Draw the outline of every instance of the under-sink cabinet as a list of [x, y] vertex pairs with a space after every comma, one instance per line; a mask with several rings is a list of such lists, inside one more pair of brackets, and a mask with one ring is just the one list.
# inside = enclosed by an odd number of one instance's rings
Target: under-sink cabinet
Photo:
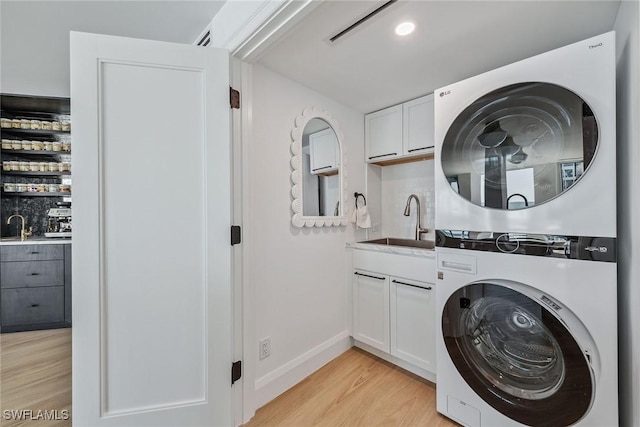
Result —
[[10, 332], [67, 327], [71, 326], [71, 244], [17, 244], [0, 246], [0, 323], [2, 332]]
[[410, 256], [355, 249], [353, 253], [352, 301], [353, 305], [352, 332], [356, 345], [406, 369], [435, 382], [435, 339], [436, 319], [435, 310], [434, 259], [430, 257]]
[[434, 150], [434, 122], [433, 93], [425, 96], [372, 113], [365, 115], [365, 162], [383, 165], [432, 158]]

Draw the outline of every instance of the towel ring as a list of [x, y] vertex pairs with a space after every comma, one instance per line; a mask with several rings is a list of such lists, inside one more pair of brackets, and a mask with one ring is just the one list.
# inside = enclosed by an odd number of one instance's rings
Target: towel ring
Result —
[[367, 204], [365, 196], [361, 193], [355, 192], [354, 194], [355, 200], [355, 204], [356, 210], [358, 207], [358, 198], [361, 197], [362, 197], [364, 202], [364, 206], [368, 205]]

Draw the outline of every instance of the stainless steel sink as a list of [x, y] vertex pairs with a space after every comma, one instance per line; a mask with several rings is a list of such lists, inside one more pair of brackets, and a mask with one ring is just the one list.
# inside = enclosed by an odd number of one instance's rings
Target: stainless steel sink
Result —
[[406, 239], [396, 238], [381, 238], [367, 241], [359, 242], [360, 243], [378, 244], [383, 245], [394, 246], [409, 247], [425, 249], [434, 249], [435, 245], [435, 241], [421, 240]]

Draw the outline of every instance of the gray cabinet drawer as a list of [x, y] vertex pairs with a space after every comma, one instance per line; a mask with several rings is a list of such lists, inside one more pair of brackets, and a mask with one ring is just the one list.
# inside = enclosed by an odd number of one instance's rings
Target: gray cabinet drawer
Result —
[[65, 274], [64, 267], [64, 260], [55, 260], [53, 261], [33, 261], [11, 262], [0, 262], [0, 288], [7, 288], [30, 287], [51, 286], [60, 286], [64, 285]]
[[64, 257], [64, 249], [62, 244], [40, 244], [38, 245], [12, 245], [0, 246], [0, 261], [26, 261], [49, 260], [62, 260]]
[[64, 322], [64, 286], [53, 287], [4, 289], [1, 292], [1, 320], [2, 326], [60, 322]]

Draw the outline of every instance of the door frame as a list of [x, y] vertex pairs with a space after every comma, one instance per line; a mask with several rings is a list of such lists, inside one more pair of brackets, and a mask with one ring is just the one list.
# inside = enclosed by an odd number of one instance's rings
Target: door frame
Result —
[[230, 53], [230, 85], [241, 92], [240, 110], [233, 110], [231, 115], [232, 197], [232, 218], [233, 224], [242, 226], [242, 243], [233, 247], [231, 276], [233, 303], [232, 326], [233, 352], [234, 360], [242, 360], [242, 376], [233, 392], [235, 425], [239, 426], [249, 421], [256, 413], [255, 388], [255, 365], [257, 361], [258, 345], [255, 340], [254, 315], [254, 282], [251, 271], [252, 249], [252, 228], [248, 210], [243, 208], [249, 205], [249, 172], [246, 166], [250, 164], [250, 148], [252, 144], [252, 83], [253, 79], [252, 66], [266, 50], [292, 27], [323, 2], [316, 0], [295, 1], [291, 0], [264, 0], [256, 3], [254, 8], [243, 8], [233, 3], [226, 3], [194, 42], [195, 45], [208, 30], [211, 35], [211, 47], [226, 48]]

